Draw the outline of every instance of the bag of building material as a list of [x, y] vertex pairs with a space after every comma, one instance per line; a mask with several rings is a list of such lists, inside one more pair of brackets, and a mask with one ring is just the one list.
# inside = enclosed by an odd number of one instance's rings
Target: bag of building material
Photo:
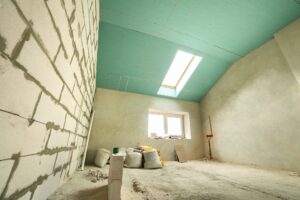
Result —
[[144, 164], [144, 168], [149, 169], [161, 168], [162, 166], [160, 160], [160, 158], [157, 152], [157, 150], [153, 149], [154, 150], [143, 151], [144, 158], [145, 162]]
[[125, 166], [129, 168], [141, 168], [142, 166], [142, 154], [138, 152], [130, 152], [128, 153], [127, 153], [125, 162]]
[[98, 149], [96, 153], [96, 156], [94, 161], [96, 166], [98, 166], [102, 168], [104, 166], [105, 166], [108, 161], [110, 157], [110, 151], [106, 149], [100, 148], [102, 149]]
[[134, 148], [127, 148], [126, 151], [127, 154], [130, 153], [134, 152]]

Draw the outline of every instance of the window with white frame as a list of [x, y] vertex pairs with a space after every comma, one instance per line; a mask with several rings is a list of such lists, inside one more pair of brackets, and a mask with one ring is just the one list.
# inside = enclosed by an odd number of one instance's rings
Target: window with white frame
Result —
[[190, 133], [189, 124], [188, 113], [182, 112], [170, 112], [153, 110], [149, 110], [148, 119], [148, 136], [152, 138], [168, 138], [181, 139], [186, 138], [190, 139], [189, 137]]

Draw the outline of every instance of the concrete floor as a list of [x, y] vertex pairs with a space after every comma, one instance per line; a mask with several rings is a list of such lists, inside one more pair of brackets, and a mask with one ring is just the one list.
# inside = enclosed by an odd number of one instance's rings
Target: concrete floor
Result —
[[[122, 191], [122, 200], [135, 200], [139, 199], [158, 200], [182, 200], [186, 199], [193, 200], [247, 200], [251, 199], [260, 200], [296, 200], [300, 199], [300, 174], [292, 172], [265, 170], [246, 166], [204, 161], [191, 161], [183, 164], [176, 162], [167, 162], [164, 168], [155, 170], [135, 169], [124, 169], [124, 173]], [[99, 169], [94, 167], [87, 167], [85, 171], [79, 171], [75, 173], [73, 177], [52, 195], [48, 200], [61, 200], [65, 199], [72, 200], [94, 200], [107, 199], [107, 180], [102, 181], [95, 183], [91, 182], [92, 177], [88, 175], [89, 169]], [[108, 173], [108, 167], [107, 165], [101, 172]]]

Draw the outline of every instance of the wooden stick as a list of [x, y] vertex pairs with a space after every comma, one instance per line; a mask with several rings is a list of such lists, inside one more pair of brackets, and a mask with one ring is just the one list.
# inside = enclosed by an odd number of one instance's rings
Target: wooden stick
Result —
[[210, 139], [211, 139], [209, 136], [208, 140], [209, 150], [209, 160], [210, 160], [214, 159], [212, 157], [211, 147], [211, 144]]
[[88, 134], [86, 141], [86, 144], [84, 152], [82, 161], [81, 166], [81, 170], [84, 170], [85, 163], [86, 157], [88, 146], [90, 136], [93, 123], [94, 119], [94, 115], [95, 111], [93, 110], [91, 119], [89, 127]]
[[210, 129], [211, 135], [213, 135], [212, 127], [211, 122], [211, 117], [209, 116]]
[[212, 160], [213, 159], [212, 155], [211, 144], [211, 139], [213, 136], [213, 131], [212, 130], [211, 119], [209, 115], [210, 132], [210, 135], [207, 135], [208, 140], [209, 152], [209, 159]]

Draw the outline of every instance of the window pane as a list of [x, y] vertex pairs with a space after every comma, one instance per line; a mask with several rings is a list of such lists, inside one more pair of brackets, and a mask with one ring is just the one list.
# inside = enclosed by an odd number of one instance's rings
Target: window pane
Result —
[[176, 136], [180, 136], [184, 135], [182, 133], [182, 118], [180, 117], [167, 117], [167, 123], [168, 131], [168, 135]]
[[188, 66], [189, 62], [190, 62], [194, 55], [183, 51], [178, 50], [174, 59], [163, 81], [162, 85], [167, 85], [172, 87], [176, 87], [176, 85], [182, 75]]
[[157, 136], [164, 136], [164, 119], [163, 115], [157, 114], [149, 114], [148, 127], [148, 136], [151, 136], [152, 133], [156, 133]]

